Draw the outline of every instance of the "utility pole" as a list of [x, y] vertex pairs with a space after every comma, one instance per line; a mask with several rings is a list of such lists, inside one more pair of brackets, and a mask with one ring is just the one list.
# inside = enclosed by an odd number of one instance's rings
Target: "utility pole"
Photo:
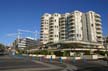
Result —
[[[9, 37], [13, 37], [16, 38], [17, 34], [18, 33], [14, 33], [6, 35]], [[12, 49], [11, 47], [12, 51], [11, 49], [12, 55], [15, 55], [15, 50], [16, 52], [14, 45]], [[12, 45], [11, 44], [11, 46], [12, 46]]]
[[20, 38], [20, 34], [21, 34], [19, 29], [16, 31], [18, 32], [17, 37], [17, 41], [18, 47], [19, 49]]

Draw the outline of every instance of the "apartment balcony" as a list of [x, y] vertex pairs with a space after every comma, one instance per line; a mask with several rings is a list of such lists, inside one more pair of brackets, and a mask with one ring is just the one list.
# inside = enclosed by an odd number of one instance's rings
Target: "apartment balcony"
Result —
[[54, 26], [55, 25], [50, 25], [49, 28], [53, 28]]
[[69, 36], [69, 40], [75, 40], [76, 37], [74, 36]]
[[75, 22], [76, 21], [73, 20], [69, 21], [69, 24], [74, 24]]
[[61, 34], [60, 33], [60, 37], [66, 37], [65, 33]]
[[39, 31], [42, 33], [45, 31], [43, 30]]
[[60, 28], [60, 31], [65, 31], [67, 29], [65, 28]]
[[73, 31], [72, 32], [76, 30], [75, 27], [70, 26], [69, 31]]
[[50, 33], [54, 32], [53, 28], [52, 30], [51, 28], [49, 32]]
[[66, 40], [66, 38], [65, 37], [61, 37], [60, 40]]
[[74, 19], [76, 18], [69, 18], [69, 22], [72, 21], [76, 20]]
[[60, 38], [66, 38], [66, 36], [65, 35], [61, 35]]
[[43, 27], [45, 26], [41, 24], [41, 27]]
[[63, 17], [59, 19], [62, 21], [65, 21], [66, 20], [65, 17]]
[[41, 30], [45, 29], [43, 28], [45, 27], [41, 27]]
[[49, 37], [52, 38], [53, 36], [53, 34], [50, 34]]
[[49, 18], [52, 19], [54, 19], [54, 17]]
[[52, 41], [54, 40], [53, 37], [50, 37], [49, 40]]
[[101, 22], [97, 21], [96, 20], [96, 25], [101, 25]]
[[69, 32], [75, 32], [75, 28], [71, 28], [73, 29], [69, 29]]
[[42, 19], [41, 18], [41, 22], [44, 22], [46, 20]]
[[66, 40], [66, 38], [60, 38], [61, 42], [62, 41]]
[[75, 24], [72, 24], [68, 27], [72, 28], [75, 28]]
[[101, 16], [99, 14], [95, 14], [95, 16], [100, 18]]
[[97, 37], [98, 38], [102, 38], [102, 34], [97, 34], [96, 38]]
[[60, 23], [66, 23], [66, 20], [61, 20]]
[[49, 32], [49, 33], [53, 33], [54, 31], [52, 28]]
[[65, 26], [60, 26], [60, 29], [65, 29], [67, 27]]
[[40, 37], [41, 38], [43, 38], [42, 34]]
[[41, 19], [44, 19], [46, 17], [42, 16]]
[[96, 26], [96, 29], [101, 30], [103, 28], [100, 26]]
[[49, 25], [51, 26], [52, 25], [53, 27], [54, 23], [52, 22], [51, 21]]
[[97, 38], [98, 43], [99, 42], [102, 42], [104, 40], [101, 38]]
[[60, 35], [65, 35], [66, 33], [67, 32], [64, 31], [60, 32]]
[[98, 34], [102, 34], [102, 31], [100, 30], [96, 30], [97, 35]]
[[95, 18], [96, 21], [101, 21], [101, 19], [99, 18]]
[[69, 18], [74, 17], [74, 14], [71, 14], [69, 17]]
[[73, 36], [77, 33], [74, 32], [71, 32], [70, 31], [69, 36]]
[[60, 22], [60, 26], [65, 25], [67, 23], [65, 22]]
[[46, 23], [42, 21], [41, 24], [42, 25], [44, 25]]
[[50, 20], [50, 23], [54, 23], [54, 20]]

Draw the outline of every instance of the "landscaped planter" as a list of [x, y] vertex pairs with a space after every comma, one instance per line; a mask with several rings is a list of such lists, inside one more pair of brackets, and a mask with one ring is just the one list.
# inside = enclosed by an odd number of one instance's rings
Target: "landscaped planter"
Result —
[[92, 55], [92, 59], [98, 59], [98, 55]]
[[50, 59], [51, 57], [52, 56], [52, 59], [56, 59], [56, 55], [47, 55], [46, 54], [45, 58]]
[[80, 57], [75, 57], [76, 60], [80, 60], [82, 58]]
[[37, 57], [45, 57], [45, 55], [37, 55]]
[[65, 60], [69, 57], [60, 57], [64, 60]]
[[28, 55], [30, 56], [35, 57], [38, 55], [32, 54]]

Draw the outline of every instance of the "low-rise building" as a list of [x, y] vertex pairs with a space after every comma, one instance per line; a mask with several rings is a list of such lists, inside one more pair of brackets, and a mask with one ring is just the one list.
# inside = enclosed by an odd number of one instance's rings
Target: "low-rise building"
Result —
[[13, 42], [13, 46], [14, 48], [23, 49], [28, 49], [37, 47], [39, 43], [39, 41], [32, 38], [26, 37], [28, 38], [23, 38], [17, 39]]

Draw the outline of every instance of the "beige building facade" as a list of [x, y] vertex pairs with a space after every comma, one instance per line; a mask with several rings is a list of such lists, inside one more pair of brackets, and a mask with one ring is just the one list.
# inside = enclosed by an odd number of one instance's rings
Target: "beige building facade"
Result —
[[76, 11], [69, 13], [61, 14], [57, 13], [51, 14], [46, 13], [42, 16], [41, 21], [41, 41], [44, 45], [45, 44], [52, 42], [50, 43], [56, 43], [62, 41], [78, 41], [87, 42], [96, 43], [103, 44], [103, 42], [102, 37], [103, 39], [102, 32], [102, 28], [101, 17], [98, 13], [91, 11], [87, 11], [89, 12], [84, 13], [80, 11], [76, 10]]

